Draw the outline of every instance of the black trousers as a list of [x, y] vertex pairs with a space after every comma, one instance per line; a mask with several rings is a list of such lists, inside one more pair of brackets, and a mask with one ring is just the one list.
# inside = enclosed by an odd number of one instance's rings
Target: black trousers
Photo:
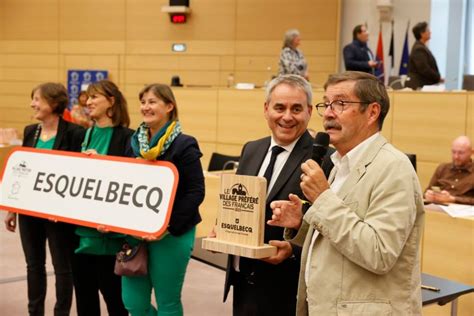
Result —
[[44, 316], [44, 304], [47, 287], [46, 270], [45, 266], [46, 256], [46, 240], [48, 242], [55, 274], [56, 288], [56, 300], [54, 311], [54, 316], [69, 315], [72, 301], [73, 287], [73, 279], [71, 265], [71, 261], [74, 242], [74, 226], [63, 223], [55, 223], [44, 219], [23, 215], [19, 215], [19, 227], [22, 246], [26, 261], [27, 269], [27, 277], [28, 309], [29, 315], [35, 315]]
[[115, 255], [101, 255], [75, 254], [73, 260], [74, 283], [76, 294], [76, 303], [78, 316], [100, 316], [100, 305], [99, 290], [103, 297], [107, 307], [108, 315], [113, 316], [123, 316], [128, 315], [128, 311], [124, 307], [121, 294], [121, 277], [114, 274]]
[[286, 274], [278, 273], [274, 274], [260, 271], [247, 273], [242, 273], [234, 271], [232, 276], [233, 294], [233, 316], [292, 316], [296, 314], [296, 300], [298, 277], [297, 273], [290, 270]]

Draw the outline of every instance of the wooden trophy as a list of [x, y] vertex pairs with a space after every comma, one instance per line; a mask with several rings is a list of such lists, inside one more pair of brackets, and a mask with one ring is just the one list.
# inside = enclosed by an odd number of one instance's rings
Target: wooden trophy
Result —
[[212, 251], [221, 252], [256, 259], [268, 257], [274, 255], [277, 251], [276, 247], [263, 243], [264, 237], [265, 206], [266, 196], [266, 179], [262, 177], [228, 174], [223, 174], [221, 178], [220, 192], [218, 201], [219, 205], [218, 210], [216, 228], [216, 238], [204, 238], [202, 241], [202, 248]]

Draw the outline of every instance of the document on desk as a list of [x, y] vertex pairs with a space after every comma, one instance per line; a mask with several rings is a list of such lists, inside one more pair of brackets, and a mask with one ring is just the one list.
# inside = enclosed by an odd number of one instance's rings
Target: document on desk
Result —
[[450, 204], [447, 206], [440, 206], [441, 208], [442, 209], [452, 217], [474, 217], [474, 206], [470, 205], [460, 204]]

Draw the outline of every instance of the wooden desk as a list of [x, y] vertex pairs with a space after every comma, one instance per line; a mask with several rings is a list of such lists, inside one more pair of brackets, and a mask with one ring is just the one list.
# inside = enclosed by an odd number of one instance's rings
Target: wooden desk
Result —
[[[474, 218], [453, 218], [443, 212], [426, 210], [422, 257], [422, 272], [457, 282], [470, 285], [474, 285]], [[459, 298], [458, 307], [458, 315], [473, 315], [474, 307], [474, 295], [472, 293]], [[449, 306], [430, 306], [423, 309], [423, 315], [449, 315]]]

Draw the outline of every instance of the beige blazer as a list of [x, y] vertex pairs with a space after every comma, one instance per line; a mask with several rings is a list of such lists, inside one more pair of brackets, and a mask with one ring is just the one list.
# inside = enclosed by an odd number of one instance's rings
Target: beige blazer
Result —
[[[421, 315], [420, 241], [424, 220], [424, 211], [420, 186], [417, 176], [407, 156], [390, 145], [384, 137], [380, 135], [370, 145], [345, 182], [337, 195], [330, 190], [323, 192], [304, 216], [304, 221], [293, 242], [303, 246], [298, 294], [297, 315]], [[305, 267], [309, 251], [312, 252], [308, 285], [304, 280]], [[308, 249], [315, 229], [320, 233], [312, 249]]]

